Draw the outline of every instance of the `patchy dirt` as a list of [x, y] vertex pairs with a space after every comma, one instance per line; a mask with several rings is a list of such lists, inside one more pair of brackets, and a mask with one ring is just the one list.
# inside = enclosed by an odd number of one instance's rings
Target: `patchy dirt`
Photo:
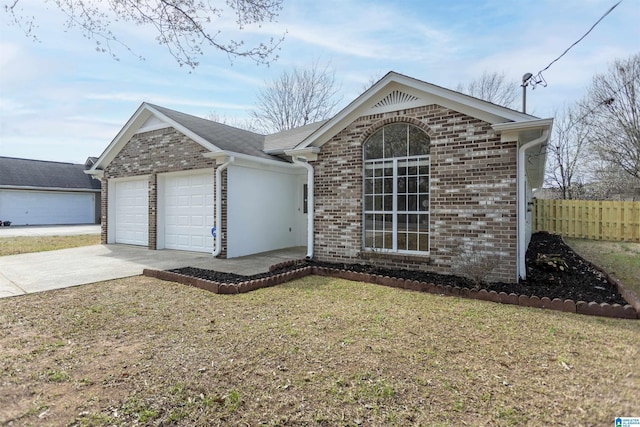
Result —
[[[565, 244], [560, 236], [540, 232], [533, 235], [526, 255], [527, 269], [527, 280], [517, 284], [499, 283], [489, 283], [482, 285], [484, 289], [533, 296], [566, 299], [581, 301], [626, 305], [627, 303], [617, 290], [614, 284], [610, 283], [604, 274], [594, 268]], [[305, 261], [310, 264], [400, 278], [445, 285], [471, 288], [478, 287], [475, 283], [464, 277], [409, 270], [389, 269], [360, 264], [348, 264]], [[283, 269], [277, 270], [272, 273], [265, 273], [253, 276], [246, 276], [188, 267], [171, 270], [169, 271], [223, 283], [236, 284], [244, 281], [266, 277], [275, 273], [281, 273]], [[298, 268], [298, 265], [284, 268], [285, 269]]]

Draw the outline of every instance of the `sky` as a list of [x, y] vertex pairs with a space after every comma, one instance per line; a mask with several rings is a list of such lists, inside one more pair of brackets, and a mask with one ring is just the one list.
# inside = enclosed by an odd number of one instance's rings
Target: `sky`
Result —
[[[97, 51], [95, 41], [85, 38], [80, 30], [64, 28], [65, 19], [52, 1], [19, 0], [26, 14], [36, 16], [38, 42], [26, 37], [22, 29], [12, 24], [3, 6], [14, 0], [0, 0], [0, 156], [78, 163], [102, 153], [143, 101], [202, 117], [216, 116], [229, 123], [246, 119], [254, 107], [260, 89], [283, 72], [311, 67], [314, 63], [327, 64], [334, 70], [341, 97], [339, 108], [344, 107], [390, 70], [452, 89], [487, 72], [504, 73], [509, 81], [520, 82], [523, 74], [539, 72], [576, 41], [618, 0], [395, 0], [285, 0], [277, 21], [237, 30], [232, 19], [213, 20], [211, 30], [221, 29], [223, 37], [249, 42], [283, 37], [276, 58], [268, 67], [240, 58], [231, 60], [224, 53], [205, 47], [198, 68], [180, 67], [164, 46], [157, 44], [152, 28], [117, 24], [112, 29], [135, 53], [113, 46], [118, 59]], [[543, 73], [548, 86], [527, 90], [527, 112], [542, 118], [552, 117], [555, 111], [582, 98], [595, 74], [605, 72], [614, 59], [625, 59], [640, 51], [640, 0], [623, 0], [589, 35]]]

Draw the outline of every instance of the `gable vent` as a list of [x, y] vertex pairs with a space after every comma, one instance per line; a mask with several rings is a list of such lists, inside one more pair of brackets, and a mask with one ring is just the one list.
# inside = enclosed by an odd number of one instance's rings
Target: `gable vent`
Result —
[[374, 109], [379, 108], [383, 108], [394, 105], [409, 103], [418, 100], [419, 98], [413, 95], [408, 94], [397, 90], [396, 89], [372, 107]]

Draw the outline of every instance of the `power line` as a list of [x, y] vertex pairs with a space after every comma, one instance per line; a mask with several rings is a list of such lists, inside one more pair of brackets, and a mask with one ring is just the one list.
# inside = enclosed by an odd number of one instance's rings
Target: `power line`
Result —
[[619, 0], [619, 1], [606, 11], [590, 28], [586, 33], [575, 42], [566, 49], [562, 54], [552, 61], [544, 68], [538, 72], [535, 76], [531, 75], [525, 80], [523, 82], [522, 86], [525, 86], [530, 83], [534, 87], [539, 84], [542, 84], [545, 88], [547, 84], [542, 74], [543, 72], [547, 70], [556, 62], [560, 59], [571, 49], [583, 40], [598, 24], [620, 4], [623, 0]]

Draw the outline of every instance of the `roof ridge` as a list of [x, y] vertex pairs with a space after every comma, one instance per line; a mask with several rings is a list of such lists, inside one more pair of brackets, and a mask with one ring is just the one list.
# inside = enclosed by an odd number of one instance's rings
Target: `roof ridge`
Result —
[[209, 119], [166, 107], [150, 103], [146, 103], [151, 107], [157, 109], [161, 112], [168, 110], [172, 113], [190, 117], [199, 120], [208, 122], [215, 125], [222, 126], [233, 129], [239, 131], [250, 133], [254, 135], [264, 137], [265, 135], [261, 133], [253, 132], [253, 131], [234, 126], [214, 120]]
[[52, 163], [68, 165], [73, 165], [84, 166], [84, 164], [80, 163], [65, 162], [59, 161], [48, 160], [34, 159], [29, 159], [17, 157], [5, 156], [0, 156], [0, 160], [1, 159], [20, 160], [25, 161], [35, 162]]

